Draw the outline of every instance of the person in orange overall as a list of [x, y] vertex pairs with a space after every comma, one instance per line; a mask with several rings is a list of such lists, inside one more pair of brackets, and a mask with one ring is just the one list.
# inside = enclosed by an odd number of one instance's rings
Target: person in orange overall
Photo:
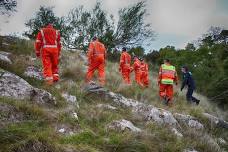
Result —
[[133, 65], [132, 70], [134, 70], [135, 74], [135, 79], [136, 83], [140, 85], [141, 86], [143, 86], [141, 82], [141, 63], [137, 56], [134, 56], [134, 61]]
[[48, 25], [40, 30], [36, 38], [35, 44], [35, 48], [36, 56], [42, 58], [43, 69], [43, 73], [46, 84], [51, 85], [55, 82], [59, 81], [59, 75], [58, 70], [59, 58], [61, 50], [60, 33], [59, 31], [54, 28], [52, 24], [48, 24]]
[[149, 70], [148, 65], [145, 61], [144, 59], [140, 59], [141, 63], [141, 82], [143, 85], [143, 86], [147, 88], [149, 85]]
[[124, 82], [124, 83], [129, 84], [131, 84], [130, 76], [131, 70], [131, 65], [130, 67], [131, 61], [131, 57], [129, 53], [127, 53], [127, 51], [125, 47], [123, 48], [122, 49], [122, 53], [120, 59], [119, 71], [121, 72]]
[[89, 83], [90, 83], [95, 71], [98, 70], [98, 74], [100, 85], [102, 85], [102, 87], [105, 83], [105, 65], [106, 53], [106, 49], [104, 45], [100, 42], [99, 41], [97, 37], [94, 37], [92, 41], [89, 45], [87, 57], [88, 57], [88, 70], [86, 76], [86, 82]]
[[174, 84], [178, 85], [178, 78], [176, 70], [174, 66], [170, 64], [170, 60], [169, 59], [165, 59], [164, 62], [164, 64], [162, 64], [159, 71], [158, 80], [159, 90], [159, 94], [161, 98], [164, 102], [164, 104], [168, 105], [172, 105], [173, 93], [173, 84], [176, 83]]

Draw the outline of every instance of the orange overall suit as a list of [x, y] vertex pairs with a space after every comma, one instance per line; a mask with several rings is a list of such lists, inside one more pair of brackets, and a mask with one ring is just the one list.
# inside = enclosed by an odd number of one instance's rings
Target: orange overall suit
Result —
[[130, 65], [131, 61], [131, 57], [130, 54], [129, 54], [125, 51], [121, 54], [120, 61], [120, 65], [119, 69], [122, 75], [123, 79], [126, 84], [131, 84], [130, 75], [131, 71], [131, 67]]
[[166, 100], [167, 104], [168, 104], [172, 103], [173, 95], [173, 87], [174, 81], [177, 85], [178, 78], [177, 73], [174, 66], [173, 66], [169, 64], [162, 64], [159, 71], [158, 81], [159, 87], [159, 93], [160, 97]]
[[143, 61], [141, 63], [141, 83], [142, 83], [144, 87], [148, 87], [149, 85], [149, 73], [148, 64]]
[[50, 85], [59, 80], [58, 68], [60, 52], [61, 52], [60, 33], [58, 30], [54, 29], [52, 25], [50, 23], [49, 25], [41, 29], [37, 36], [35, 44], [36, 56], [39, 57], [41, 56], [42, 58], [43, 69], [43, 73], [46, 83]]
[[141, 64], [140, 60], [136, 57], [134, 59], [133, 69], [135, 72], [135, 79], [136, 83], [140, 85], [141, 86], [142, 86], [141, 79]]
[[91, 80], [93, 76], [95, 71], [98, 70], [98, 74], [100, 85], [104, 85], [105, 83], [105, 66], [106, 50], [104, 44], [103, 44], [96, 39], [95, 41], [90, 42], [87, 56], [88, 56], [88, 70], [86, 76], [86, 81], [88, 84]]

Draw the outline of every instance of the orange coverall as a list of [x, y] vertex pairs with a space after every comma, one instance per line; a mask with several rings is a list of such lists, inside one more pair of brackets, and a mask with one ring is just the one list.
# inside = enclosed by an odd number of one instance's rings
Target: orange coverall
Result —
[[37, 36], [35, 43], [36, 56], [39, 57], [41, 56], [42, 58], [43, 69], [43, 73], [46, 83], [51, 85], [53, 82], [57, 82], [59, 79], [58, 68], [60, 52], [61, 52], [60, 33], [58, 30], [54, 29], [52, 25], [50, 23], [49, 25], [41, 29]]
[[129, 53], [125, 52], [124, 51], [121, 55], [120, 60], [120, 66], [119, 68], [122, 75], [123, 79], [126, 84], [131, 84], [130, 75], [131, 71], [131, 67], [130, 65], [131, 61], [131, 57]]
[[98, 70], [98, 74], [100, 85], [104, 85], [105, 83], [105, 63], [106, 53], [106, 49], [104, 45], [105, 44], [103, 44], [97, 40], [90, 42], [87, 57], [88, 57], [88, 61], [89, 65], [88, 66], [88, 70], [86, 76], [86, 81], [88, 84], [91, 80], [93, 76], [95, 71]]
[[135, 71], [135, 79], [136, 83], [142, 86], [141, 79], [141, 63], [139, 59], [138, 58], [134, 58], [133, 70]]
[[142, 82], [143, 86], [148, 87], [149, 85], [149, 71], [148, 64], [143, 61], [141, 63], [141, 84]]
[[[162, 83], [162, 79], [167, 79], [171, 80], [177, 84], [178, 82], [178, 78], [177, 74], [175, 70], [171, 71], [173, 70], [166, 70], [162, 69], [162, 65], [159, 70], [158, 82], [159, 86], [159, 94], [161, 98], [165, 99], [166, 98], [170, 104], [171, 102], [172, 104], [173, 94], [173, 82], [172, 84], [168, 84]], [[166, 64], [167, 66], [171, 66], [170, 64]]]

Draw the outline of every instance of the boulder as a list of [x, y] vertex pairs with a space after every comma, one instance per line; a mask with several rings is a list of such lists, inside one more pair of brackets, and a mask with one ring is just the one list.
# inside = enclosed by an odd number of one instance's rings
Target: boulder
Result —
[[9, 56], [11, 55], [11, 53], [0, 51], [0, 61], [10, 64], [12, 64], [12, 62]]
[[159, 124], [164, 124], [176, 127], [177, 125], [177, 120], [173, 117], [172, 113], [166, 110], [154, 107], [151, 105], [146, 105], [142, 104], [142, 105], [134, 107], [133, 110], [133, 111], [138, 113], [140, 115], [144, 116], [144, 119], [148, 121], [153, 121]]
[[55, 99], [50, 93], [46, 91], [41, 89], [35, 88], [23, 79], [16, 75], [6, 71], [2, 70], [0, 72], [0, 96], [5, 97], [22, 100], [30, 100], [34, 101], [38, 103], [45, 104], [56, 104]]
[[108, 131], [109, 130], [124, 131], [128, 130], [134, 132], [141, 132], [141, 129], [134, 126], [130, 121], [123, 119], [122, 120], [118, 120], [114, 121], [107, 126]]
[[174, 116], [178, 121], [178, 122], [186, 125], [191, 128], [199, 129], [203, 129], [204, 128], [203, 124], [202, 124], [195, 118], [189, 115], [179, 114], [180, 113], [175, 113]]
[[74, 104], [76, 104], [77, 100], [76, 96], [71, 95], [67, 93], [63, 93], [62, 96], [67, 102]]
[[228, 128], [228, 122], [227, 122], [212, 115], [207, 113], [203, 113], [203, 116], [207, 118], [211, 123], [213, 125], [217, 127], [226, 128]]
[[108, 104], [99, 104], [95, 107], [99, 108], [112, 110], [116, 110], [117, 108]]
[[183, 137], [183, 136], [176, 128], [172, 128], [171, 131], [178, 137]]
[[28, 77], [33, 78], [40, 80], [43, 80], [42, 70], [34, 66], [28, 66], [25, 71], [24, 74], [24, 75]]

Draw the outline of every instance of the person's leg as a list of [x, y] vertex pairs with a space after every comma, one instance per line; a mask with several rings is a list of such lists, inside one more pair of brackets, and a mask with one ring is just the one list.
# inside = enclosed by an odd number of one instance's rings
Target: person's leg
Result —
[[168, 85], [166, 86], [167, 92], [167, 98], [169, 99], [167, 99], [169, 104], [172, 104], [173, 102], [173, 85]]
[[98, 77], [100, 85], [104, 86], [105, 84], [105, 63], [103, 62], [101, 62], [98, 67], [98, 73], [99, 79]]
[[49, 85], [52, 85], [53, 83], [52, 68], [51, 56], [48, 49], [43, 49], [42, 52], [42, 58], [43, 70], [43, 74], [45, 79], [45, 83]]
[[159, 87], [159, 92], [160, 100], [165, 104], [167, 104], [166, 101], [167, 103], [166, 98], [166, 85], [164, 84], [160, 84]]
[[192, 102], [192, 98], [193, 90], [194, 89], [188, 88], [186, 95], [186, 99], [188, 103], [191, 103]]
[[53, 48], [52, 53], [52, 70], [53, 78], [54, 82], [58, 82], [59, 80], [58, 63], [59, 65], [59, 54], [57, 49]]
[[95, 71], [97, 68], [97, 63], [93, 61], [88, 67], [88, 69], [86, 75], [86, 83], [89, 83], [91, 81]]

